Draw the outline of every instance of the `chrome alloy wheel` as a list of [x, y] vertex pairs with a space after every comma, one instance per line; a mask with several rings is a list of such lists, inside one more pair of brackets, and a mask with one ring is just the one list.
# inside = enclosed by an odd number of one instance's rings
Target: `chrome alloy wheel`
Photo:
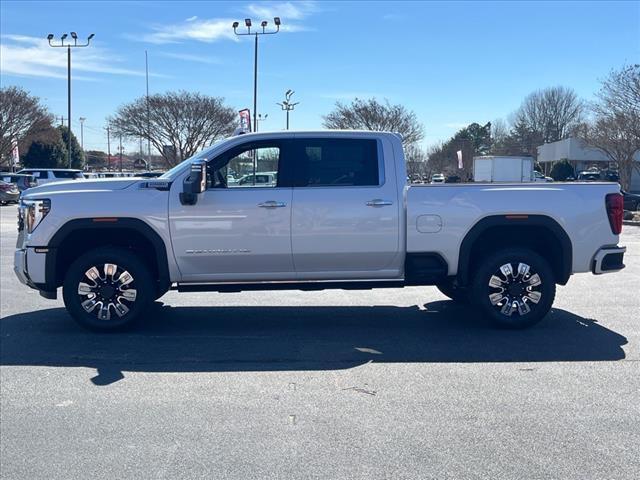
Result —
[[130, 308], [136, 300], [137, 292], [135, 288], [133, 276], [127, 271], [115, 264], [105, 263], [101, 267], [93, 266], [85, 272], [86, 281], [78, 282], [78, 294], [82, 299], [81, 305], [86, 312], [95, 314], [98, 319], [106, 321], [110, 320], [112, 311], [119, 317], [123, 317], [129, 312]]
[[499, 268], [499, 270], [492, 275], [489, 281], [490, 292], [489, 297], [491, 304], [505, 316], [511, 316], [516, 311], [521, 317], [531, 312], [532, 306], [539, 303], [542, 297], [541, 288], [542, 282], [540, 276], [536, 273], [531, 271], [531, 267], [527, 264], [523, 263], [519, 263], [515, 271], [511, 263], [506, 263]]

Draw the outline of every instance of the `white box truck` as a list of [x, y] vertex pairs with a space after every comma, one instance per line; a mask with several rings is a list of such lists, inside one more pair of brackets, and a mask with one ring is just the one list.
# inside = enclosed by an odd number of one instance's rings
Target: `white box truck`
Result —
[[478, 156], [474, 158], [474, 173], [473, 177], [475, 182], [530, 182], [535, 181], [534, 176], [534, 162], [533, 157], [525, 156]]

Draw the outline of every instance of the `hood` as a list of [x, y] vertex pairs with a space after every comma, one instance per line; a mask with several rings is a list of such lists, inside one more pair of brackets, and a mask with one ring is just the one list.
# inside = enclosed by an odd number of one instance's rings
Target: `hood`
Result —
[[87, 180], [72, 180], [48, 183], [43, 185], [31, 188], [23, 192], [23, 198], [38, 197], [51, 193], [71, 192], [75, 193], [84, 192], [99, 192], [121, 190], [126, 188], [143, 180], [138, 178], [133, 178], [128, 178], [103, 179]]

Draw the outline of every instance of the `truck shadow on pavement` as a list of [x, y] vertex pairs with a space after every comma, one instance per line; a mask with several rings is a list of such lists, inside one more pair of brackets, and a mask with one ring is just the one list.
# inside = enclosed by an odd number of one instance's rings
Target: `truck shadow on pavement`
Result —
[[421, 307], [374, 306], [324, 307], [173, 307], [156, 303], [145, 320], [131, 333], [98, 334], [85, 331], [76, 326], [62, 307], [7, 316], [0, 323], [1, 342], [0, 365], [75, 367], [91, 367], [99, 372], [91, 381], [97, 385], [107, 385], [122, 379], [125, 371], [160, 372], [220, 372], [243, 371], [330, 370], [351, 368], [371, 362], [386, 363], [409, 362], [503, 362], [608, 361], [624, 359], [625, 337], [593, 321], [556, 308], [538, 325], [525, 331], [508, 331], [494, 328], [471, 311], [450, 301], [436, 301]]

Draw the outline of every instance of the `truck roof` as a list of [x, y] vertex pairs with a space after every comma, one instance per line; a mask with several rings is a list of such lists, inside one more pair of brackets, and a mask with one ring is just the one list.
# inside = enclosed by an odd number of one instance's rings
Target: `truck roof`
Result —
[[310, 135], [316, 136], [368, 136], [375, 137], [391, 135], [401, 139], [401, 134], [387, 131], [355, 130], [322, 129], [320, 130], [299, 130], [277, 131], [264, 131], [240, 134], [236, 136], [249, 137], [267, 137], [272, 138], [276, 136], [281, 138]]

